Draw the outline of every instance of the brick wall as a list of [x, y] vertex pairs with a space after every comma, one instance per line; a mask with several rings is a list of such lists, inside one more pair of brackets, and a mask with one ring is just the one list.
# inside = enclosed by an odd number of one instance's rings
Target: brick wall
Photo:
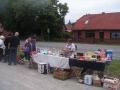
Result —
[[95, 38], [97, 38], [98, 40], [99, 36], [99, 32], [101, 31], [95, 31]]
[[104, 39], [110, 39], [110, 31], [104, 31]]

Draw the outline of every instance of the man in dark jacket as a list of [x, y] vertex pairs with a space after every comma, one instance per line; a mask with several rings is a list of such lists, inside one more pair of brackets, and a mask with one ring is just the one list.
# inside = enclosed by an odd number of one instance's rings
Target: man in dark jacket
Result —
[[20, 49], [20, 41], [18, 37], [19, 33], [17, 32], [16, 31], [15, 36], [12, 36], [10, 40], [8, 45], [8, 49], [10, 49], [10, 54], [8, 66], [9, 65], [13, 64], [12, 63], [12, 58], [14, 62], [14, 65], [16, 65], [17, 51], [18, 50]]
[[7, 62], [9, 58], [9, 53], [10, 55], [9, 51], [10, 51], [8, 48], [8, 44], [10, 40], [11, 36], [11, 34], [8, 34], [8, 35], [5, 39], [4, 41], [5, 49], [4, 62]]

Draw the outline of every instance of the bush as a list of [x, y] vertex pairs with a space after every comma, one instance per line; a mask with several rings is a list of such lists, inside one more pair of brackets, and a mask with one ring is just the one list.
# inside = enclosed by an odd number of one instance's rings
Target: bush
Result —
[[68, 39], [69, 38], [73, 38], [73, 37], [72, 33], [68, 32], [63, 32], [62, 35], [63, 38]]

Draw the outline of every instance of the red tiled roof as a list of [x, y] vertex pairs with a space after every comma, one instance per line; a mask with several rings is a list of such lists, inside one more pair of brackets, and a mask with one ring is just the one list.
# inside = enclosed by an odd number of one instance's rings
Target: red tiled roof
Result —
[[[75, 26], [74, 24], [73, 30], [93, 30], [93, 29], [97, 30], [101, 29], [104, 30], [108, 30], [113, 29], [111, 30], [116, 29], [120, 29], [120, 12], [116, 12], [118, 13], [109, 13], [95, 14], [90, 14], [82, 16], [81, 18], [77, 20]], [[89, 20], [87, 24], [85, 24], [86, 20]]]
[[66, 32], [71, 32], [73, 27], [73, 25], [69, 24], [65, 24]]
[[69, 24], [65, 24], [66, 30], [72, 30], [73, 25]]
[[4, 29], [2, 35], [4, 36], [8, 36], [8, 34], [12, 33], [5, 30]]
[[73, 30], [66, 30], [66, 32], [71, 32]]

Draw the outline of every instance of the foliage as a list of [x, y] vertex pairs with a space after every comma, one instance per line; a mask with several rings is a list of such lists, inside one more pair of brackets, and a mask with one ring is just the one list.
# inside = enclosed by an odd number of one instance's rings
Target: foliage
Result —
[[72, 33], [68, 32], [63, 32], [62, 35], [63, 38], [68, 39], [69, 38], [73, 38], [73, 37]]
[[51, 37], [55, 37], [60, 35], [62, 28], [62, 27], [64, 23], [64, 18], [65, 16], [68, 12], [68, 7], [66, 3], [62, 4], [61, 2], [60, 4], [58, 0], [1, 0], [0, 2], [2, 2], [2, 5], [0, 6], [3, 11], [3, 14], [0, 13], [0, 17], [1, 15], [5, 17], [3, 17], [4, 27], [6, 30], [14, 32], [17, 31], [23, 34], [19, 34], [21, 35], [28, 35], [32, 34], [41, 35], [42, 39], [44, 37], [42, 36], [48, 35], [47, 30], [49, 27], [50, 31], [49, 36]]
[[112, 60], [114, 61], [110, 62], [110, 65], [106, 65], [105, 74], [106, 74], [113, 77], [120, 77], [120, 69], [119, 71], [120, 64], [120, 60]]

